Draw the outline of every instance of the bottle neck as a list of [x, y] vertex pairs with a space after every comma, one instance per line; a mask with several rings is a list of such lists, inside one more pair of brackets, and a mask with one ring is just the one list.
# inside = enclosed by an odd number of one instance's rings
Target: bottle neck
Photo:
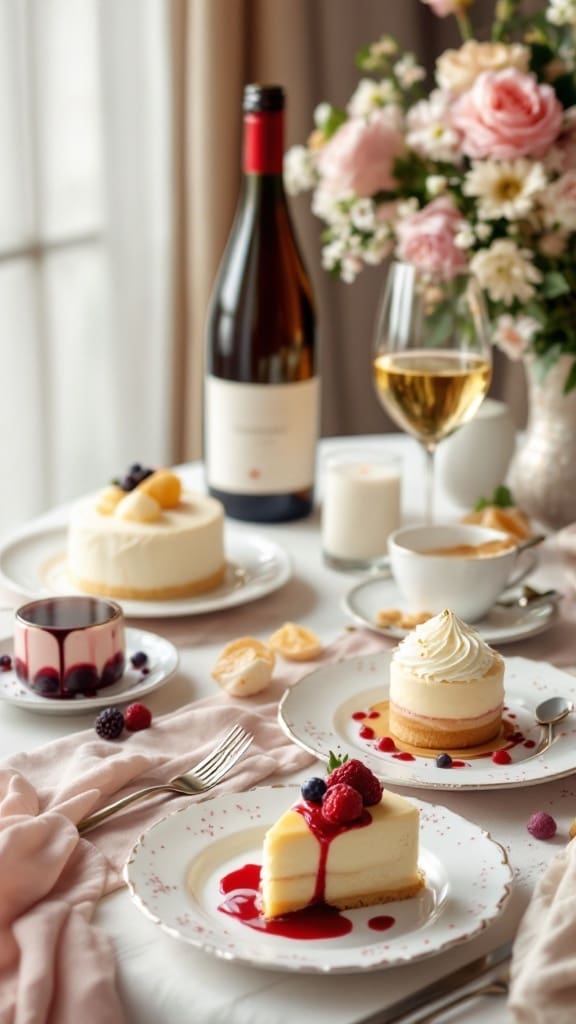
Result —
[[284, 111], [267, 111], [256, 113], [252, 112], [244, 114], [244, 133], [243, 166], [244, 174], [273, 175], [282, 175], [284, 143]]

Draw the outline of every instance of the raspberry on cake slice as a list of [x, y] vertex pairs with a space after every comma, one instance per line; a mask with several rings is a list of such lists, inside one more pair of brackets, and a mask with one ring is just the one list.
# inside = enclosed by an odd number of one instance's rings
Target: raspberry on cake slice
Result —
[[341, 909], [349, 909], [413, 897], [423, 888], [425, 879], [418, 867], [419, 845], [419, 811], [410, 801], [387, 790], [383, 791], [381, 783], [362, 762], [354, 759], [335, 766], [325, 779], [314, 777], [306, 780], [302, 786], [301, 799], [284, 812], [264, 837], [261, 879], [261, 912], [268, 920], [317, 904], [326, 904]]

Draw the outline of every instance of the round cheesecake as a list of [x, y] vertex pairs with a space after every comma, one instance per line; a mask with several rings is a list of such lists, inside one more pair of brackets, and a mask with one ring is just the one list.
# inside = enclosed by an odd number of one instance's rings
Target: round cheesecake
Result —
[[111, 515], [101, 512], [102, 503], [97, 494], [80, 501], [72, 511], [69, 525], [67, 560], [68, 575], [74, 586], [87, 593], [139, 600], [158, 600], [190, 596], [210, 590], [221, 582], [225, 573], [225, 560], [223, 534], [224, 513], [222, 504], [213, 498], [184, 491], [177, 504], [170, 508], [160, 508], [154, 521], [141, 521], [118, 514], [118, 507]]
[[475, 630], [465, 624], [449, 610], [445, 610], [410, 632], [394, 651], [390, 668], [389, 716], [390, 731], [396, 739], [411, 746], [434, 749], [463, 749], [488, 742], [497, 736], [501, 727], [504, 696], [504, 662], [501, 656], [487, 645]]

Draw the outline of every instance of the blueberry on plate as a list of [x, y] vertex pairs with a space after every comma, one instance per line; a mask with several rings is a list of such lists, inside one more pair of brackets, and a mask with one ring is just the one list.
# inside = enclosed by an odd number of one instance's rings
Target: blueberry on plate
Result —
[[452, 763], [452, 759], [449, 754], [444, 752], [440, 754], [436, 757], [435, 762], [436, 766], [440, 768], [447, 768], [451, 767]]

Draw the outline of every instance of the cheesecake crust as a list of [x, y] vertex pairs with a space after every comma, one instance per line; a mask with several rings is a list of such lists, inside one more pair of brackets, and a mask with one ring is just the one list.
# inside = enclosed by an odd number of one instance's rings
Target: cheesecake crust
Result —
[[98, 596], [104, 596], [138, 600], [147, 600], [151, 601], [190, 597], [215, 589], [225, 579], [226, 565], [225, 562], [221, 568], [211, 575], [183, 585], [142, 590], [135, 588], [120, 586], [114, 586], [83, 579], [69, 573], [70, 582], [81, 591]]
[[418, 721], [415, 716], [405, 716], [391, 703], [389, 709], [389, 725], [392, 736], [400, 742], [426, 749], [463, 749], [480, 745], [494, 739], [499, 735], [502, 724], [501, 709], [497, 709], [488, 721], [483, 721], [481, 725], [462, 724], [459, 729], [456, 722], [445, 719], [437, 719], [432, 728], [429, 720]]

